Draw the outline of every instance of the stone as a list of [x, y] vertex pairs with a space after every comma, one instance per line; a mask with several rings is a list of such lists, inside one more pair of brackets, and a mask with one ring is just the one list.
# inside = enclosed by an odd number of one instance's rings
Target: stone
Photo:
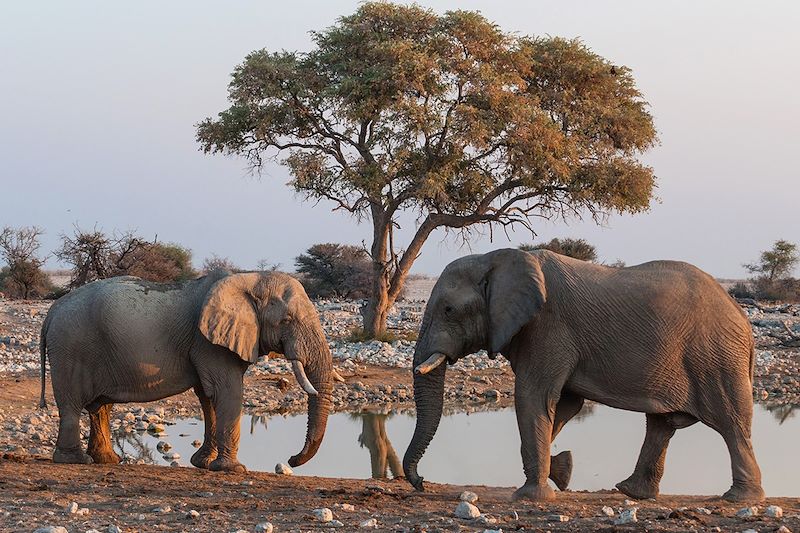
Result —
[[483, 525], [485, 526], [495, 524], [497, 521], [497, 519], [493, 517], [483, 514], [475, 520], [479, 525]]
[[78, 504], [76, 502], [72, 502], [66, 506], [65, 509], [65, 513], [68, 514], [76, 514], [79, 508]]
[[550, 514], [548, 515], [547, 516], [547, 521], [556, 522], [568, 522], [570, 519], [570, 517], [566, 515], [556, 514]]
[[765, 509], [764, 516], [772, 518], [783, 518], [783, 510], [780, 506], [774, 505], [770, 505]]
[[172, 447], [172, 445], [168, 442], [163, 440], [158, 442], [156, 446], [157, 451], [158, 451], [163, 454], [164, 453], [168, 452]]
[[614, 525], [621, 525], [636, 522], [638, 522], [637, 513], [638, 508], [634, 507], [631, 507], [620, 512], [616, 519], [614, 521]]
[[775, 533], [792, 533], [792, 531], [787, 527], [783, 525], [775, 531], [777, 532]]
[[282, 463], [278, 463], [275, 467], [275, 473], [281, 475], [285, 475], [289, 476], [293, 475], [293, 471], [291, 467], [287, 465]]
[[107, 529], [107, 533], [122, 533], [122, 529], [118, 526], [114, 524], [110, 524]]
[[478, 495], [473, 492], [469, 491], [463, 491], [459, 496], [459, 500], [474, 504], [474, 503], [478, 501]]
[[756, 506], [750, 506], [752, 507], [747, 507], [740, 509], [736, 512], [736, 516], [740, 518], [745, 518], [757, 516], [759, 513], [759, 508]]
[[360, 522], [359, 527], [362, 528], [377, 528], [378, 524], [377, 519], [373, 518], [370, 518]]
[[329, 526], [334, 527], [342, 527], [345, 525], [340, 521], [335, 519], [328, 522], [328, 524]]
[[601, 514], [610, 517], [614, 516], [616, 513], [614, 509], [608, 506], [603, 506], [601, 509]]
[[74, 513], [78, 516], [88, 516], [90, 512], [88, 508], [80, 508]]
[[172, 508], [168, 505], [162, 505], [164, 506], [160, 506], [153, 509], [153, 512], [158, 513], [168, 513], [172, 511]]
[[482, 533], [503, 533], [503, 530], [501, 529], [484, 529]]
[[202, 445], [202, 442], [199, 440], [195, 439], [191, 444], [193, 447], [198, 448]]
[[460, 501], [455, 510], [455, 517], [463, 519], [474, 519], [479, 517], [481, 513], [477, 507], [470, 503], [465, 501]]
[[190, 519], [197, 519], [200, 517], [200, 513], [197, 511], [193, 509], [192, 509], [186, 513], [185, 518]]
[[162, 457], [166, 460], [173, 460], [171, 461], [177, 460], [181, 458], [180, 454], [176, 452], [171, 452], [173, 453], [165, 453]]
[[317, 508], [312, 511], [313, 516], [317, 521], [324, 522], [331, 522], [333, 519], [333, 515], [332, 511], [328, 508]]
[[758, 531], [752, 528], [750, 528], [745, 530], [741, 533], [759, 533]]
[[341, 504], [336, 504], [335, 506], [336, 508], [346, 512], [353, 512], [355, 511], [355, 507], [351, 504], [345, 503]]
[[35, 529], [33, 533], [70, 533], [65, 527], [61, 526], [48, 526], [44, 527]]
[[269, 522], [260, 522], [262, 523], [258, 523], [255, 527], [255, 533], [272, 533], [274, 528], [273, 529], [273, 525]]
[[709, 508], [701, 507], [699, 507], [695, 509], [698, 513], [705, 515], [712, 515], [711, 510], [707, 509]]

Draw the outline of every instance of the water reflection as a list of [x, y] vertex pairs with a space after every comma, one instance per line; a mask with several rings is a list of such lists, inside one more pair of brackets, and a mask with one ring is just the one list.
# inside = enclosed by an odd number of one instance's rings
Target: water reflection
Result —
[[789, 419], [794, 417], [799, 409], [797, 406], [789, 405], [779, 405], [777, 406], [773, 406], [765, 407], [765, 409], [773, 415], [780, 425], [785, 422]]
[[112, 433], [113, 445], [120, 456], [127, 462], [143, 464], [155, 464], [156, 462], [153, 453], [155, 442], [146, 442], [145, 439], [152, 440], [148, 435], [143, 432], [117, 432]]
[[362, 423], [362, 430], [357, 440], [361, 447], [365, 447], [369, 450], [371, 470], [371, 477], [377, 479], [386, 479], [390, 477], [395, 478], [403, 475], [402, 465], [388, 437], [386, 430], [386, 422], [390, 415], [384, 414], [363, 413], [352, 415], [356, 418], [360, 418]]

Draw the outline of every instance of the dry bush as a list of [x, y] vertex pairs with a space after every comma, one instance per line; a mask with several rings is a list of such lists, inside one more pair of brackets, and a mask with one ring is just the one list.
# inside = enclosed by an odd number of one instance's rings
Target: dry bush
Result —
[[0, 272], [0, 289], [7, 297], [28, 299], [43, 297], [52, 290], [52, 285], [47, 275], [41, 269], [44, 262], [36, 255], [40, 247], [39, 240], [44, 231], [39, 228], [33, 226], [16, 228], [6, 227], [0, 232], [0, 256], [6, 264]]
[[521, 250], [529, 252], [542, 249], [549, 250], [556, 253], [585, 261], [594, 262], [597, 260], [597, 254], [595, 246], [583, 239], [565, 238], [561, 239], [555, 238], [547, 243], [537, 245], [529, 244], [523, 244], [518, 247]]
[[244, 270], [236, 265], [231, 259], [213, 254], [210, 258], [206, 258], [203, 263], [201, 270], [203, 274], [207, 274], [215, 270], [223, 270], [231, 272], [240, 272]]
[[364, 250], [355, 246], [332, 243], [325, 243], [312, 245], [307, 251], [296, 258], [296, 268], [302, 282], [309, 296], [313, 298], [322, 298], [337, 297], [349, 299], [359, 299], [368, 297], [371, 291], [373, 275], [372, 266], [368, 255]]

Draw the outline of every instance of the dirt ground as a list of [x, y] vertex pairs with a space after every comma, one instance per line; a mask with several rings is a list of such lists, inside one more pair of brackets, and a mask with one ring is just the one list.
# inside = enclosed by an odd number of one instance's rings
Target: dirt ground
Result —
[[[782, 525], [793, 531], [800, 531], [800, 499], [772, 498], [763, 505], [779, 505], [785, 514], [782, 519], [764, 517], [738, 518], [734, 515], [741, 505], [732, 505], [715, 498], [699, 496], [664, 496], [655, 501], [629, 502], [619, 493], [564, 492], [553, 503], [537, 504], [511, 501], [512, 488], [472, 487], [428, 484], [424, 493], [415, 492], [402, 480], [384, 481], [317, 478], [252, 472], [244, 474], [217, 473], [191, 468], [174, 468], [139, 465], [56, 465], [45, 459], [23, 458], [7, 454], [0, 459], [0, 530], [27, 532], [46, 525], [64, 526], [69, 531], [105, 530], [113, 523], [125, 532], [166, 531], [254, 531], [256, 525], [269, 520], [277, 531], [325, 531], [337, 526], [344, 531], [356, 530], [363, 521], [375, 518], [378, 531], [482, 531], [490, 529], [509, 531], [732, 531], [776, 531]], [[462, 490], [475, 491], [484, 520], [468, 520], [453, 517]], [[601, 511], [604, 506], [617, 510], [637, 507], [638, 522], [618, 526]], [[341, 525], [326, 525], [314, 519], [313, 509], [328, 507]], [[74, 501], [89, 514], [68, 514], [64, 508]], [[200, 513], [195, 519], [189, 515], [191, 509]], [[353, 510], [345, 510], [342, 505], [353, 505]]]

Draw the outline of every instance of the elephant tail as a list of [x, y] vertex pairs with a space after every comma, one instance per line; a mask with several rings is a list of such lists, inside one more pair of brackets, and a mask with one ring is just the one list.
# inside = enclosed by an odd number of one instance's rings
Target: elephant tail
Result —
[[47, 330], [49, 326], [49, 313], [43, 323], [40, 335], [40, 355], [41, 377], [41, 391], [39, 408], [47, 408], [47, 403], [45, 398], [46, 386], [46, 353], [47, 355], [46, 338]]

